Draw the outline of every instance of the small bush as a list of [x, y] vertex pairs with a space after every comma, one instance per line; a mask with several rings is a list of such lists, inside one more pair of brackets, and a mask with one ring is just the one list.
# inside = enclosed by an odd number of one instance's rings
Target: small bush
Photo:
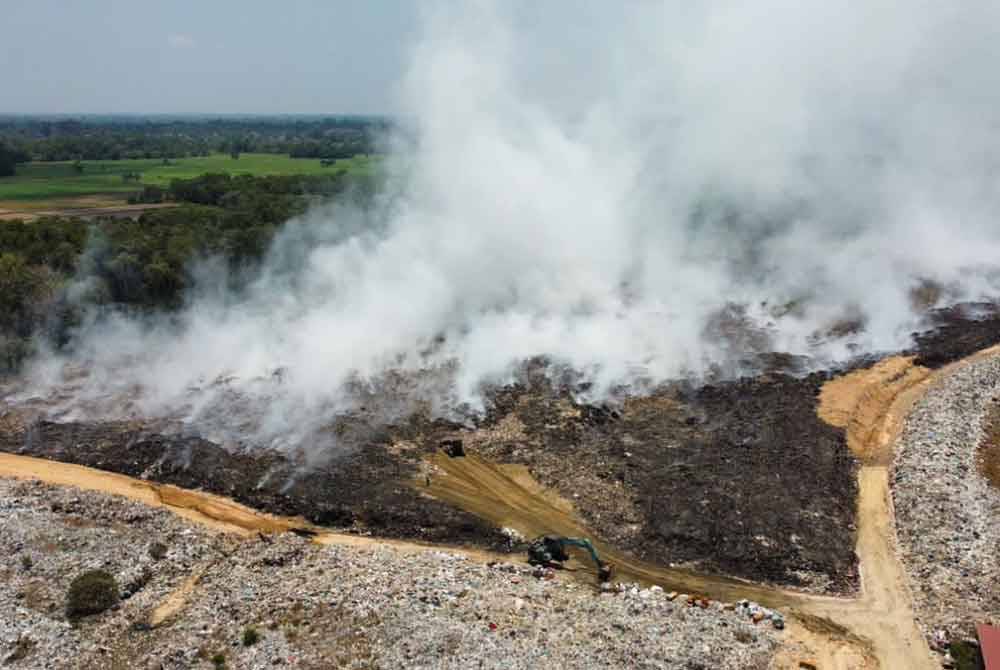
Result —
[[70, 585], [67, 598], [67, 616], [74, 618], [101, 613], [117, 603], [119, 596], [118, 586], [113, 576], [104, 570], [92, 570], [84, 573], [75, 578]]
[[20, 560], [21, 566], [24, 571], [29, 571], [33, 566], [33, 559], [29, 556], [31, 555], [23, 554]]
[[954, 660], [954, 667], [958, 670], [980, 670], [983, 666], [983, 661], [979, 647], [974, 643], [966, 641], [953, 641], [949, 646], [949, 652]]
[[212, 656], [211, 661], [214, 667], [219, 670], [225, 668], [226, 664], [226, 659], [224, 654], [220, 652]]
[[166, 556], [168, 549], [166, 545], [158, 541], [150, 544], [148, 549], [148, 553], [150, 557], [157, 561], [162, 559]]
[[242, 644], [247, 647], [254, 645], [260, 640], [260, 636], [257, 630], [252, 626], [247, 626], [244, 630], [242, 636]]

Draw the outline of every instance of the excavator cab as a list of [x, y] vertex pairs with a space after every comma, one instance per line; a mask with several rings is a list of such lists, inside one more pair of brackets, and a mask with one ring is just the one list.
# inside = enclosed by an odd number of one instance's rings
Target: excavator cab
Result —
[[574, 538], [550, 535], [535, 538], [528, 547], [528, 557], [529, 563], [540, 565], [549, 565], [562, 563], [570, 558], [566, 549], [571, 546], [585, 549], [597, 567], [599, 580], [603, 583], [610, 580], [614, 571], [612, 564], [601, 561], [591, 542], [585, 538]]

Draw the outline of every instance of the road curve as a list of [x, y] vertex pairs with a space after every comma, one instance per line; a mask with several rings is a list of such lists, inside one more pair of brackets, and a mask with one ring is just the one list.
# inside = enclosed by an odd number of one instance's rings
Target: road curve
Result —
[[[912, 359], [894, 357], [831, 381], [821, 396], [818, 410], [822, 419], [846, 429], [849, 445], [860, 461], [857, 550], [861, 574], [861, 593], [855, 598], [826, 597], [756, 584], [738, 579], [659, 566], [639, 561], [602, 542], [573, 515], [571, 506], [537, 484], [523, 466], [497, 464], [473, 455], [456, 458], [437, 453], [430, 459], [435, 475], [412, 483], [424, 493], [476, 514], [502, 527], [511, 527], [529, 537], [546, 533], [591, 536], [600, 554], [617, 565], [618, 577], [726, 601], [747, 598], [785, 611], [812, 632], [821, 631], [865, 645], [883, 669], [935, 670], [937, 666], [914, 620], [906, 574], [896, 552], [895, 529], [888, 472], [896, 436], [908, 410], [919, 397], [957, 367], [979, 358], [1000, 354], [1000, 347], [993, 347], [933, 372], [912, 365]], [[123, 496], [151, 506], [163, 508], [201, 525], [247, 537], [262, 533], [305, 532], [321, 543], [358, 545], [389, 544], [407, 551], [440, 550], [442, 546], [330, 532], [301, 520], [264, 514], [223, 497], [80, 466], [0, 452], [0, 477], [31, 479]], [[510, 560], [510, 556], [458, 547], [445, 547], [482, 560]], [[833, 655], [829, 667], [845, 667]], [[581, 571], [594, 572], [585, 562], [579, 561]]]

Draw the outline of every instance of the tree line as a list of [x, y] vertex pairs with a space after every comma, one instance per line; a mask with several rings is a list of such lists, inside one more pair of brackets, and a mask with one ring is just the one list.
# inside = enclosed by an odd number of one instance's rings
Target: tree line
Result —
[[16, 173], [16, 167], [18, 164], [28, 162], [31, 156], [22, 148], [18, 146], [10, 146], [0, 141], [0, 177], [11, 176]]
[[137, 220], [105, 218], [90, 222], [70, 217], [51, 217], [29, 222], [0, 220], [0, 369], [15, 370], [30, 353], [39, 337], [58, 347], [68, 345], [85, 312], [91, 309], [172, 310], [182, 306], [185, 292], [192, 284], [195, 261], [212, 257], [226, 264], [233, 289], [256, 267], [281, 224], [306, 210], [314, 198], [348, 193], [361, 199], [371, 197], [374, 187], [367, 178], [354, 177], [354, 183], [322, 177], [232, 176], [221, 174], [174, 181], [165, 192], [181, 206], [144, 212]]
[[169, 118], [100, 117], [57, 120], [27, 117], [0, 118], [0, 141], [36, 161], [150, 159], [202, 156], [215, 152], [237, 154], [245, 152], [288, 154], [293, 157], [334, 159], [378, 152], [376, 137], [390, 127], [387, 121], [375, 118], [340, 117], [305, 119], [291, 117], [175, 119]]

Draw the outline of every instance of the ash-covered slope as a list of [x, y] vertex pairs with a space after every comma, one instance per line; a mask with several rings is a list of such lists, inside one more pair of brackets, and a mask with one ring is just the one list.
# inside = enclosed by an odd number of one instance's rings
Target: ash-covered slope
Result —
[[[777, 373], [703, 386], [680, 383], [665, 385], [643, 396], [622, 398], [619, 404], [598, 406], [578, 403], [569, 385], [557, 385], [544, 367], [528, 365], [518, 383], [490, 390], [487, 413], [464, 424], [429, 417], [429, 410], [415, 410], [391, 423], [380, 423], [379, 395], [367, 395], [362, 411], [329, 419], [344, 449], [326, 454], [280, 452], [245, 444], [224, 446], [157, 422], [47, 421], [38, 401], [7, 405], [0, 423], [0, 450], [72, 462], [230, 496], [247, 505], [285, 515], [301, 515], [312, 522], [390, 537], [501, 547], [507, 542], [497, 528], [422, 494], [420, 482], [432, 474], [422, 458], [439, 449], [443, 440], [462, 440], [465, 449], [497, 461], [527, 465], [535, 478], [570, 501], [595, 534], [641, 558], [661, 563], [677, 563], [754, 580], [825, 591], [848, 592], [858, 585], [854, 548], [855, 462], [848, 452], [843, 432], [816, 417], [816, 393], [829, 374], [798, 376]], [[940, 315], [941, 329], [918, 336], [913, 354], [926, 363], [941, 364], [1000, 341], [1000, 317], [957, 307]]]

